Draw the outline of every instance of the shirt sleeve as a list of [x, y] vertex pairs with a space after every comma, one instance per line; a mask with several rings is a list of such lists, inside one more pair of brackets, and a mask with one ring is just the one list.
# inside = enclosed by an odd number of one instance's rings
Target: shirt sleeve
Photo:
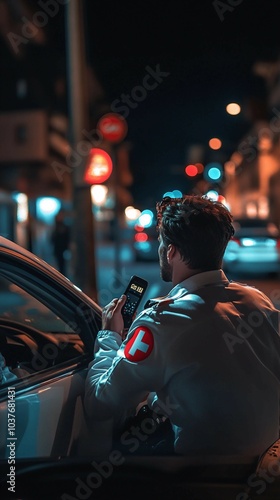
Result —
[[157, 389], [162, 381], [159, 359], [155, 360], [158, 353], [157, 345], [158, 341], [158, 325], [147, 316], [142, 315], [133, 322], [124, 343], [118, 334], [109, 330], [100, 331], [95, 342], [95, 358], [90, 364], [86, 380], [85, 397], [85, 405], [87, 413], [96, 420], [112, 417], [119, 419], [125, 414], [131, 414], [140, 402], [144, 400], [151, 391]]

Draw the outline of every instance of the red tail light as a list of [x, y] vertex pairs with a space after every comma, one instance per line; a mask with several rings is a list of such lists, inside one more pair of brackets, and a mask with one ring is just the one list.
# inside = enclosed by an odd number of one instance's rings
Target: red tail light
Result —
[[230, 240], [233, 241], [239, 245], [241, 245], [240, 240], [241, 239], [235, 238], [234, 237]]
[[142, 232], [140, 233], [136, 233], [134, 237], [136, 242], [144, 242], [148, 240], [148, 235], [146, 233]]
[[136, 224], [134, 227], [135, 231], [142, 232], [140, 231], [144, 231], [144, 227], [140, 225]]
[[277, 241], [277, 248], [280, 248], [280, 238], [278, 238]]

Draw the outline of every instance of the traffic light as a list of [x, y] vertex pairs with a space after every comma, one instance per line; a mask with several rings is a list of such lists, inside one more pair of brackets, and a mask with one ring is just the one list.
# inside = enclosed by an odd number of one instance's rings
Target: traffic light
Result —
[[105, 150], [98, 148], [92, 148], [90, 151], [86, 168], [85, 173], [84, 180], [89, 184], [100, 184], [106, 181], [110, 176], [112, 172], [113, 168], [113, 163], [111, 158], [109, 154]]

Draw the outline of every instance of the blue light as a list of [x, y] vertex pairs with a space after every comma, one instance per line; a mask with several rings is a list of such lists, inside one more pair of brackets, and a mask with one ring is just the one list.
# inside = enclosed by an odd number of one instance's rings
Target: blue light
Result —
[[142, 226], [143, 227], [150, 227], [153, 223], [153, 221], [154, 215], [152, 211], [148, 209], [146, 209], [142, 211], [141, 214], [138, 219], [138, 224]]
[[219, 169], [215, 167], [211, 167], [208, 172], [208, 175], [210, 179], [216, 180], [220, 179], [221, 175], [221, 173]]
[[183, 195], [181, 191], [179, 190], [173, 190], [173, 197], [177, 198], [181, 198]]
[[141, 251], [145, 253], [149, 253], [151, 250], [151, 243], [146, 241], [144, 242], [136, 242], [135, 245], [135, 249]]
[[222, 165], [218, 163], [213, 163], [206, 164], [203, 175], [206, 180], [214, 181], [218, 181], [221, 180], [223, 173]]
[[217, 201], [218, 199], [219, 193], [217, 191], [213, 190], [209, 190], [205, 195], [206, 198], [208, 198], [213, 201]]
[[177, 198], [181, 198], [183, 196], [181, 191], [179, 190], [172, 190], [174, 191], [165, 192], [163, 196], [164, 199], [164, 197]]
[[43, 197], [38, 199], [36, 203], [36, 209], [37, 217], [47, 223], [51, 223], [56, 215], [59, 211], [61, 208], [61, 202], [57, 198], [51, 197]]

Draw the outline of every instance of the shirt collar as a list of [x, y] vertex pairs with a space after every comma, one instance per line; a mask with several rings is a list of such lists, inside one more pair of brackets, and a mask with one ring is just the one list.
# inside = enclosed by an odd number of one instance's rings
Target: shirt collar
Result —
[[218, 269], [216, 270], [206, 271], [194, 275], [179, 283], [169, 292], [168, 297], [173, 297], [176, 295], [180, 295], [186, 292], [190, 293], [204, 286], [217, 284], [218, 285], [228, 285], [229, 281], [222, 269]]

